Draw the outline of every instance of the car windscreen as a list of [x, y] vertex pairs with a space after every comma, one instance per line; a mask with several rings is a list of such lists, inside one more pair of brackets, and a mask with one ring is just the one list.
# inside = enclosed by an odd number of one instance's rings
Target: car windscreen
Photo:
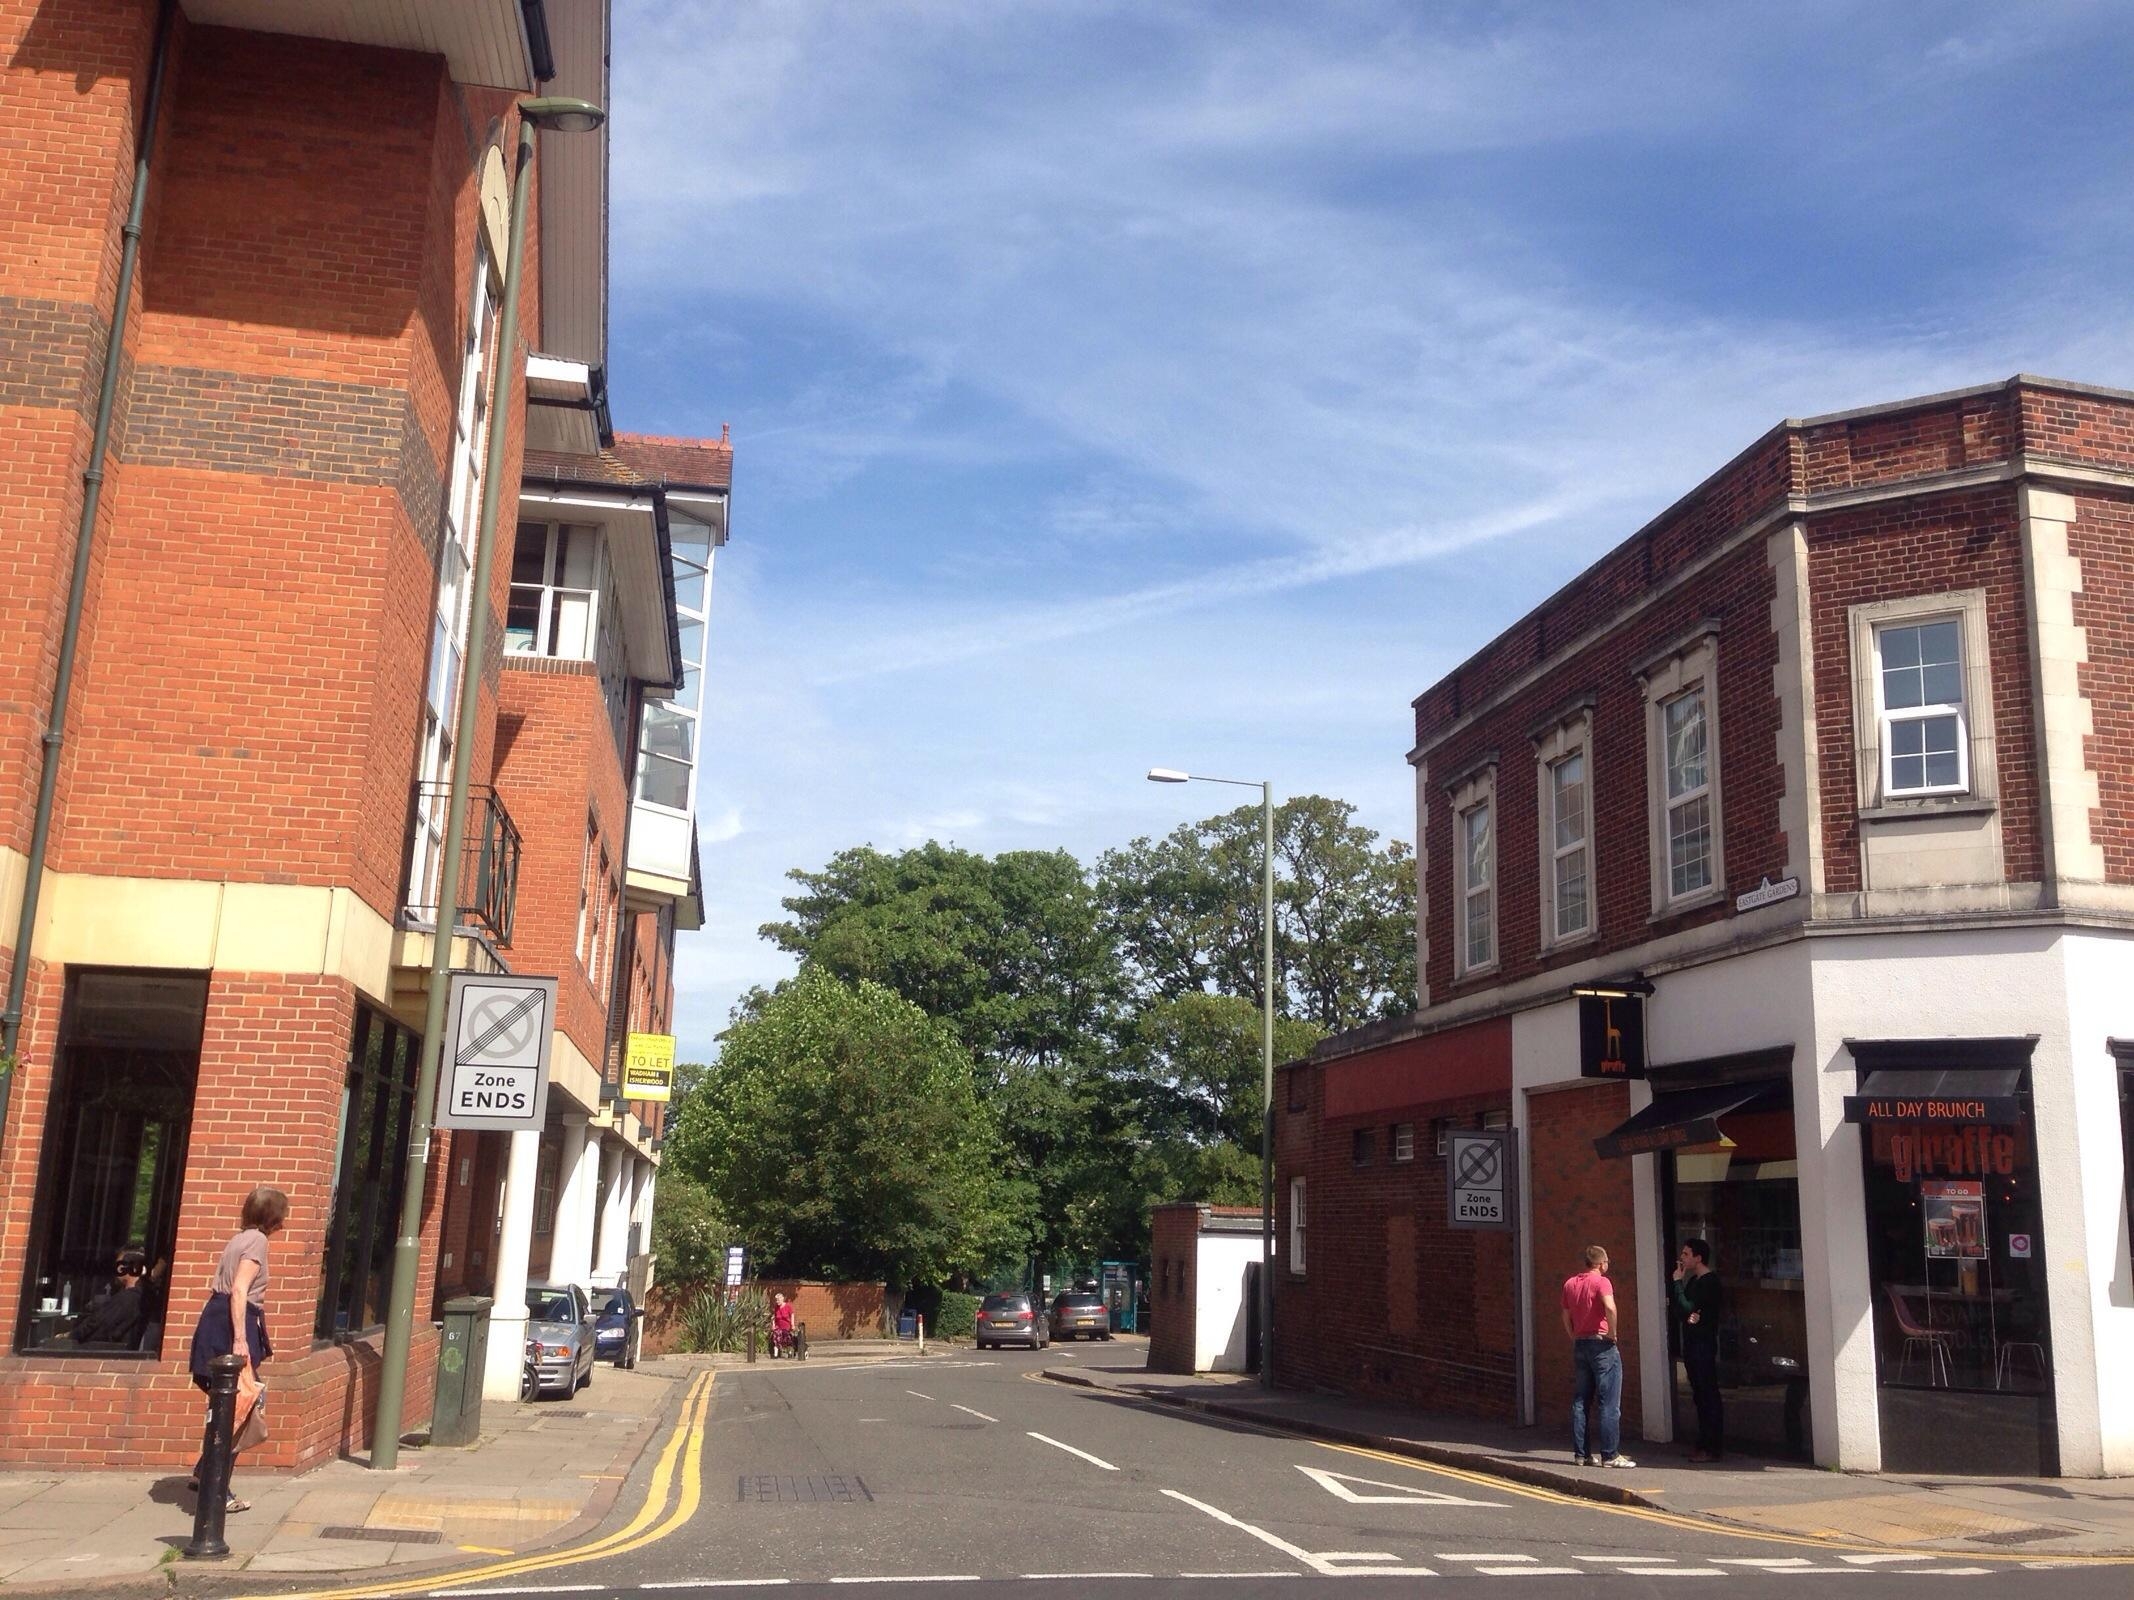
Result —
[[620, 1316], [627, 1315], [631, 1309], [628, 1295], [618, 1293], [610, 1298], [601, 1311], [603, 1316]]
[[537, 1322], [574, 1323], [577, 1319], [571, 1296], [566, 1293], [530, 1289], [527, 1294], [527, 1306], [530, 1319]]

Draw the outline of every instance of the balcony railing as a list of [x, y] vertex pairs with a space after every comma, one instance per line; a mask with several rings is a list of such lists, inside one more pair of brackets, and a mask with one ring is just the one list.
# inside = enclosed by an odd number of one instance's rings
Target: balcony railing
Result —
[[[503, 946], [511, 944], [521, 853], [521, 835], [494, 788], [481, 785], [470, 787], [457, 902], [460, 927], [478, 927]], [[449, 803], [449, 787], [442, 784], [421, 784], [416, 787], [414, 810], [413, 883], [407, 905], [408, 916], [435, 928], [438, 918], [443, 835]]]

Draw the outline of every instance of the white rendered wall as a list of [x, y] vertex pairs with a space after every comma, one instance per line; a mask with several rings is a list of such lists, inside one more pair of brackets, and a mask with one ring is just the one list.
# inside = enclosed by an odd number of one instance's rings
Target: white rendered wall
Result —
[[1246, 1269], [1261, 1258], [1261, 1239], [1256, 1235], [1203, 1234], [1198, 1237], [1195, 1272], [1195, 1371], [1240, 1372], [1246, 1370]]

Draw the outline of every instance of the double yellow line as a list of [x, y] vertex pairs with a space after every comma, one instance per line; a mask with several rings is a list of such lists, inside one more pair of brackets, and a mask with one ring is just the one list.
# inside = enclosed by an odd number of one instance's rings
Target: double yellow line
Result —
[[[681, 1414], [657, 1462], [643, 1504], [624, 1527], [589, 1542], [560, 1550], [393, 1581], [370, 1581], [334, 1589], [244, 1597], [248, 1600], [353, 1600], [357, 1597], [406, 1596], [565, 1568], [593, 1560], [623, 1556], [657, 1542], [687, 1524], [698, 1510], [702, 1495], [702, 1447], [715, 1373], [707, 1369], [694, 1379], [685, 1394]], [[679, 1491], [670, 1510], [668, 1504], [679, 1476]]]

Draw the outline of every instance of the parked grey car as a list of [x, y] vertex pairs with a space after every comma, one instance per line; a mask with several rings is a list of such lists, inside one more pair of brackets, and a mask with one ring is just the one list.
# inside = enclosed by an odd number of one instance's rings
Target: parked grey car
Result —
[[595, 1357], [595, 1320], [586, 1292], [576, 1285], [529, 1284], [525, 1295], [528, 1311], [527, 1338], [529, 1354], [533, 1356], [536, 1375], [536, 1394], [571, 1394], [590, 1379]]
[[1044, 1349], [1050, 1338], [1047, 1322], [1036, 1301], [1027, 1293], [1011, 1291], [991, 1293], [985, 1297], [976, 1318], [975, 1343], [980, 1350], [1004, 1344], [1021, 1344], [1033, 1349]]

